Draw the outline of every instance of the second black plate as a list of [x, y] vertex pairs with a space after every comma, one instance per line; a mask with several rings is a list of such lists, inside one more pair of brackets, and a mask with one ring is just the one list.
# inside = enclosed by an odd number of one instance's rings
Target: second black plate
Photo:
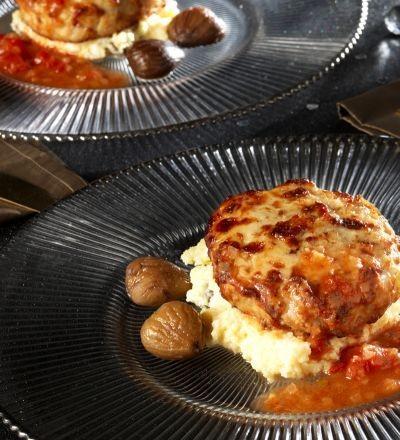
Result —
[[[255, 108], [270, 104], [307, 86], [346, 57], [356, 44], [365, 27], [368, 13], [368, 0], [197, 0], [178, 0], [180, 10], [198, 4], [211, 8], [225, 21], [227, 28], [226, 37], [217, 44], [185, 50], [186, 57], [172, 75], [158, 81], [145, 81], [132, 77], [130, 87], [102, 90], [72, 90], [51, 88], [21, 83], [0, 76], [0, 133], [12, 134], [50, 139], [95, 138], [134, 133], [153, 133], [157, 130], [174, 130], [182, 126], [216, 120], [231, 114], [243, 114]], [[12, 12], [16, 5], [14, 0], [0, 1], [0, 32], [8, 32]], [[112, 56], [103, 60], [102, 64], [115, 70], [130, 72], [125, 57]]]
[[324, 188], [362, 194], [381, 209], [398, 233], [400, 229], [400, 193], [398, 189], [398, 177], [400, 173], [400, 151], [396, 143], [357, 137], [345, 138], [263, 140], [190, 151], [147, 163], [102, 180], [37, 217], [18, 233], [0, 259], [0, 405], [18, 428], [38, 440], [196, 439], [323, 438], [395, 438], [400, 430], [399, 403], [394, 396], [386, 402], [329, 414], [292, 415], [260, 414], [249, 410], [249, 401], [270, 386], [240, 358], [221, 348], [208, 349], [198, 358], [178, 363], [163, 361], [146, 353], [140, 343], [139, 328], [150, 311], [131, 304], [125, 292], [123, 271], [130, 260], [140, 255], [159, 255], [175, 261], [184, 249], [193, 244], [202, 236], [210, 213], [228, 195], [253, 188], [270, 188], [290, 178], [308, 177]]

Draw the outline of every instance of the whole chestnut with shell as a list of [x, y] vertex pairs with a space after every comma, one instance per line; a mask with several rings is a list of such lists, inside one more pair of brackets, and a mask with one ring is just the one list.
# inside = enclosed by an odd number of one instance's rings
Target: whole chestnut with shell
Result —
[[193, 47], [203, 45], [207, 45], [215, 43], [221, 40], [225, 34], [225, 27], [223, 21], [216, 16], [210, 9], [199, 6], [195, 6], [184, 10], [173, 18], [168, 27], [167, 31], [169, 39], [179, 46], [184, 47]]

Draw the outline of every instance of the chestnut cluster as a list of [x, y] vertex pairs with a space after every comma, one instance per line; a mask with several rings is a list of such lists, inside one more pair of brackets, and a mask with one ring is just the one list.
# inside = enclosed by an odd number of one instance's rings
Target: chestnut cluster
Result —
[[153, 355], [163, 359], [172, 360], [188, 359], [200, 353], [205, 346], [206, 336], [206, 328], [202, 321], [200, 316], [194, 308], [185, 302], [179, 301], [191, 287], [187, 272], [175, 265], [165, 260], [154, 257], [142, 257], [131, 262], [126, 269], [125, 283], [128, 294], [134, 303], [141, 306], [160, 307], [143, 323], [140, 334], [142, 343], [145, 349]]
[[154, 39], [138, 41], [125, 51], [126, 56], [134, 74], [140, 78], [147, 79], [155, 79], [163, 77], [167, 75], [174, 70], [184, 55], [184, 51], [178, 50], [176, 46], [187, 48], [215, 43], [221, 40], [225, 34], [224, 23], [209, 9], [204, 7], [197, 6], [186, 9], [173, 18], [168, 27], [167, 31], [170, 42]]

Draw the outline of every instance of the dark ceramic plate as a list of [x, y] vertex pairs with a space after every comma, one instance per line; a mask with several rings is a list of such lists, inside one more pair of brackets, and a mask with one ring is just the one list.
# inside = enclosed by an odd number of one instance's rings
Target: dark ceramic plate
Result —
[[[227, 36], [218, 44], [186, 50], [186, 57], [172, 75], [157, 81], [141, 81], [131, 75], [131, 84], [125, 88], [102, 90], [71, 90], [50, 88], [21, 83], [0, 76], [0, 134], [27, 138], [62, 139], [90, 139], [131, 133], [153, 133], [160, 130], [169, 131], [226, 117], [233, 114], [240, 115], [274, 102], [307, 86], [344, 59], [354, 47], [364, 30], [368, 13], [368, 0], [178, 0], [181, 10], [196, 3], [212, 8], [227, 24]], [[15, 0], [1, 0], [0, 5], [0, 32], [8, 32], [12, 11], [16, 8]], [[125, 58], [112, 56], [103, 60], [102, 65], [118, 71], [131, 72]]]
[[344, 138], [262, 140], [189, 151], [141, 165], [100, 181], [30, 221], [4, 250], [0, 263], [0, 403], [8, 424], [37, 440], [198, 439], [334, 439], [398, 438], [400, 427], [400, 408], [395, 397], [363, 407], [326, 414], [292, 415], [260, 414], [249, 409], [249, 401], [270, 386], [240, 358], [221, 348], [207, 349], [199, 358], [178, 363], [159, 360], [146, 353], [140, 344], [139, 328], [150, 311], [134, 306], [127, 298], [124, 287], [124, 269], [130, 260], [140, 255], [159, 255], [176, 262], [182, 251], [200, 239], [211, 211], [228, 195], [253, 188], [270, 188], [290, 178], [306, 177], [313, 180], [321, 187], [362, 194], [382, 210], [396, 230], [400, 230], [400, 193], [398, 189], [398, 177], [400, 173], [400, 150], [398, 144], [364, 137]]

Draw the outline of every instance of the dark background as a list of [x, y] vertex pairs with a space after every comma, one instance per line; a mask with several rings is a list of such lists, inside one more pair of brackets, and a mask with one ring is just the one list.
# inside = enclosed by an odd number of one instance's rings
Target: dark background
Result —
[[[71, 168], [89, 181], [128, 166], [183, 149], [259, 136], [297, 136], [301, 135], [356, 132], [352, 127], [338, 119], [336, 107], [337, 101], [359, 94], [372, 88], [400, 78], [400, 39], [389, 34], [384, 24], [383, 17], [394, 5], [400, 5], [400, 0], [371, 0], [367, 28], [355, 49], [339, 66], [313, 85], [291, 97], [243, 118], [239, 118], [199, 128], [155, 136], [94, 142], [54, 143], [45, 145], [56, 153]], [[0, 227], [0, 248], [4, 246], [23, 221], [11, 225]], [[0, 440], [16, 439], [20, 438], [0, 425]]]

